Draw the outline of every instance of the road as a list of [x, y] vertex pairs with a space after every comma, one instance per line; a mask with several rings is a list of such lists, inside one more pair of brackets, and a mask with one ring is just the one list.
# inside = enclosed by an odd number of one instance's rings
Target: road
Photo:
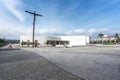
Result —
[[77, 76], [84, 78], [86, 80], [120, 80], [120, 46], [96, 46], [87, 46], [85, 47], [81, 47], [65, 48], [54, 48], [50, 47], [44, 48], [22, 48], [25, 50], [31, 51], [36, 53], [44, 57], [48, 60], [54, 63], [59, 67], [65, 70], [66, 71], [76, 75]]

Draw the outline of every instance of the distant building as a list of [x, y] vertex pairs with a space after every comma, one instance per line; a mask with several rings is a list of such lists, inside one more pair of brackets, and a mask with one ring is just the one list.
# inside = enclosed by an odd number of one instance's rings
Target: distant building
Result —
[[[83, 36], [35, 36], [35, 42], [36, 40], [39, 44], [39, 46], [44, 46], [48, 45], [55, 46], [65, 46], [63, 45], [75, 46], [88, 45], [89, 43], [89, 36], [81, 35]], [[22, 35], [24, 36], [20, 36], [20, 46], [22, 42], [28, 42], [26, 41], [32, 42], [32, 36]]]
[[[106, 36], [108, 35], [104, 36], [103, 35], [102, 40], [114, 40], [118, 37], [112, 36]], [[120, 38], [120, 37], [119, 36], [119, 38]]]

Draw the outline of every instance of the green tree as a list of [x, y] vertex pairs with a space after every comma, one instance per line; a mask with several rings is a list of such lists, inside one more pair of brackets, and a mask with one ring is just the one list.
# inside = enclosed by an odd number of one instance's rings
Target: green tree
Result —
[[101, 38], [105, 35], [101, 33], [97, 35], [99, 36], [97, 37]]
[[102, 38], [104, 35], [103, 33], [99, 33], [98, 36], [101, 40], [101, 43], [103, 43]]
[[3, 39], [0, 39], [0, 47], [4, 46], [8, 44], [8, 42]]
[[116, 38], [119, 38], [119, 34], [117, 32], [115, 35]]
[[27, 42], [23, 41], [22, 42], [21, 44], [23, 48], [23, 45], [27, 45]]
[[120, 41], [119, 35], [120, 34], [116, 33], [115, 36], [116, 43], [119, 43]]

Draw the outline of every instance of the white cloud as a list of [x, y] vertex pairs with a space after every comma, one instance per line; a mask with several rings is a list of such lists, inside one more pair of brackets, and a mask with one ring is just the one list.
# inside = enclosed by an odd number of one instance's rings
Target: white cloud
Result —
[[22, 35], [27, 34], [31, 34], [32, 30], [32, 29], [27, 28], [27, 25], [26, 27], [22, 25], [18, 24], [13, 23], [15, 24], [11, 23], [13, 22], [9, 23], [7, 21], [7, 25], [5, 21], [1, 22], [3, 23], [0, 23], [1, 24], [0, 27], [0, 38], [4, 38], [2, 37], [6, 38], [10, 39], [8, 38], [13, 39], [17, 39], [15, 38], [19, 39], [19, 36]]
[[96, 33], [98, 31], [96, 29], [92, 28], [93, 29], [89, 29], [87, 34], [92, 35]]
[[40, 29], [35, 32], [42, 35], [47, 34], [53, 34], [57, 33], [57, 30], [53, 29]]
[[91, 38], [96, 38], [99, 33], [103, 33], [103, 34], [112, 36], [116, 33], [119, 33], [120, 35], [120, 30], [116, 30], [106, 29], [101, 28], [101, 29], [92, 28], [90, 29], [86, 30], [88, 29], [78, 29], [67, 31], [66, 30], [65, 35], [87, 35], [93, 37]]
[[85, 30], [81, 29], [76, 29], [78, 30], [73, 30], [74, 33], [85, 33]]
[[[66, 31], [61, 31], [58, 29], [43, 29], [45, 28], [40, 29], [36, 28], [35, 33], [37, 35], [51, 36], [66, 35], [88, 35], [92, 37], [92, 38], [96, 38], [99, 33], [102, 33], [108, 35], [114, 35], [116, 33], [120, 33], [120, 30], [114, 30], [102, 29], [98, 29], [92, 28], [87, 30], [85, 29], [78, 29]], [[4, 37], [6, 38], [17, 39], [15, 38], [19, 39], [19, 36], [22, 35], [32, 35], [32, 28], [27, 27], [20, 25], [19, 26], [16, 24], [12, 25], [14, 24], [4, 24], [2, 25], [6, 27], [0, 27], [0, 37], [2, 37], [3, 38]], [[10, 27], [11, 26], [13, 27]]]
[[24, 21], [25, 18], [19, 10], [18, 7], [19, 9], [22, 5], [23, 6], [20, 2], [20, 0], [1, 0], [2, 3], [8, 11], [9, 11], [21, 21]]
[[83, 29], [76, 29], [74, 30], [65, 31], [67, 32], [64, 34], [69, 35], [76, 35], [85, 34], [85, 30]]

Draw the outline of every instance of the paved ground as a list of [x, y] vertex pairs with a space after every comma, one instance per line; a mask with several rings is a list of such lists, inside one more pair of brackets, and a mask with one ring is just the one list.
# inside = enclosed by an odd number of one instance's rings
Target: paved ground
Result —
[[2, 47], [0, 47], [0, 51], [4, 51], [11, 50], [20, 50], [20, 48], [18, 44], [10, 44], [6, 45]]
[[67, 72], [60, 68], [56, 66], [56, 65], [37, 54], [35, 53], [23, 50], [15, 50], [11, 49], [13, 50], [1, 51], [0, 52], [0, 80], [85, 80], [71, 73]]
[[43, 56], [50, 61], [51, 61], [61, 68], [76, 75], [85, 79], [86, 80], [120, 80], [120, 46], [97, 46], [99, 47], [91, 46], [86, 46], [88, 47], [83, 47], [67, 48], [33, 48], [24, 48], [25, 50], [32, 51], [42, 56]]

